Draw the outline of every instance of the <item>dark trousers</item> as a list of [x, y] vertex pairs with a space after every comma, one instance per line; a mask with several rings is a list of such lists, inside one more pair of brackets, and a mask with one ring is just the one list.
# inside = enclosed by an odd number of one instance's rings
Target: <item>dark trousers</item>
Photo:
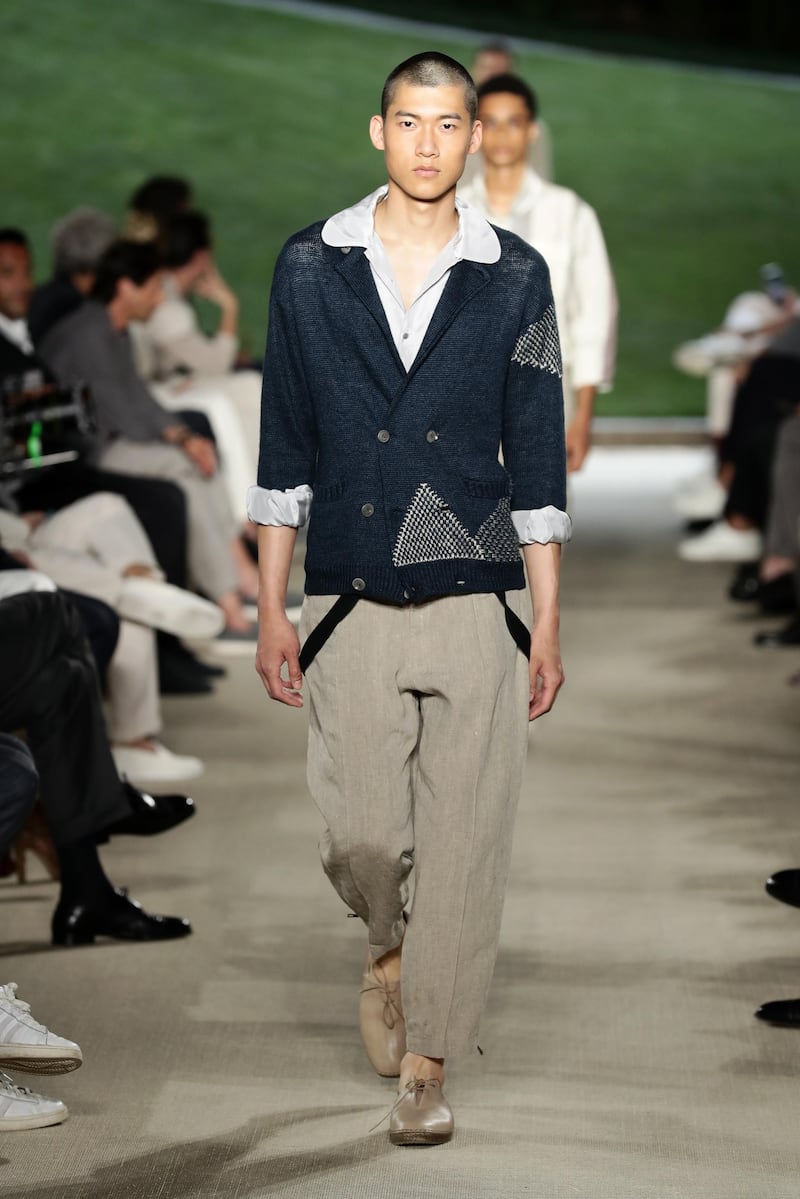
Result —
[[767, 354], [755, 360], [747, 378], [737, 391], [730, 430], [722, 449], [721, 460], [734, 463], [735, 469], [734, 478], [724, 514], [745, 516], [761, 529], [765, 526], [771, 491], [770, 479], [778, 432], [784, 420], [796, 410], [800, 394], [800, 358]]
[[64, 847], [96, 833], [131, 813], [110, 752], [92, 655], [77, 611], [66, 596], [57, 592], [30, 592], [0, 601], [0, 731], [24, 730], [39, 776], [40, 798], [55, 845]]
[[35, 801], [38, 789], [38, 776], [32, 756], [27, 747], [15, 737], [0, 732], [0, 858], [6, 852], [25, 821]]

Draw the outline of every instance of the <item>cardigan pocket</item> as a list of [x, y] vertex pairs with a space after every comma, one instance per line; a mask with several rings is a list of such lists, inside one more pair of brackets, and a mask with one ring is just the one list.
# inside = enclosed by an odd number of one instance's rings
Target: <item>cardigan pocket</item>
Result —
[[464, 478], [462, 482], [465, 493], [472, 498], [498, 499], [511, 495], [511, 479], [504, 471], [503, 477], [492, 479]]
[[313, 504], [322, 503], [334, 501], [342, 497], [346, 490], [346, 483], [342, 480], [337, 480], [332, 482], [324, 484], [315, 484], [313, 487]]

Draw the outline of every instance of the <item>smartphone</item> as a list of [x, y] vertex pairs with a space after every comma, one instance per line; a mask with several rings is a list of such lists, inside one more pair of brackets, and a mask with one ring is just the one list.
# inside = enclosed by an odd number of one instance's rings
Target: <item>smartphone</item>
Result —
[[761, 266], [760, 275], [763, 290], [773, 302], [780, 305], [785, 299], [787, 292], [786, 282], [782, 268], [776, 263], [769, 263]]

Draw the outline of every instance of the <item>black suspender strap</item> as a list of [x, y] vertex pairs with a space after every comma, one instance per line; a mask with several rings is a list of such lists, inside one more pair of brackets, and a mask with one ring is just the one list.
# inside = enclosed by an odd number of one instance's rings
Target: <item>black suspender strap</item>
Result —
[[356, 595], [347, 594], [339, 597], [328, 612], [309, 634], [300, 652], [299, 661], [301, 672], [305, 674], [308, 668], [340, 622], [351, 612], [360, 597]]
[[[339, 597], [328, 612], [309, 634], [300, 652], [299, 659], [301, 672], [305, 674], [308, 668], [340, 622], [352, 611], [360, 597], [356, 595], [347, 594]], [[531, 635], [525, 624], [509, 606], [504, 592], [495, 592], [496, 596], [503, 606], [506, 626], [518, 648], [529, 660], [531, 648]]]
[[508, 630], [516, 644], [526, 658], [530, 659], [531, 649], [531, 634], [522, 620], [508, 605], [505, 593], [497, 591], [496, 595], [504, 609], [505, 620]]

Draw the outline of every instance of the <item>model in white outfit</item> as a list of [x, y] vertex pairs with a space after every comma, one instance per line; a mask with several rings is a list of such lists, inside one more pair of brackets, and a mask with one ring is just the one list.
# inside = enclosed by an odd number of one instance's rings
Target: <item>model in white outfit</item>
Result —
[[117, 768], [138, 783], [193, 778], [204, 770], [200, 759], [173, 754], [156, 739], [162, 728], [154, 627], [185, 635], [212, 637], [220, 631], [224, 618], [216, 606], [164, 582], [149, 542], [135, 514], [120, 496], [99, 492], [70, 505], [51, 516], [29, 514], [28, 519], [0, 510], [0, 539], [6, 549], [24, 553], [36, 569], [51, 578], [60, 587], [102, 600], [121, 616], [119, 639], [108, 670], [109, 732]]
[[568, 459], [569, 470], [580, 469], [588, 451], [596, 393], [609, 390], [613, 380], [616, 352], [618, 302], [615, 284], [600, 224], [594, 209], [570, 189], [541, 179], [528, 165], [528, 148], [537, 138], [536, 100], [526, 84], [513, 76], [497, 76], [479, 88], [479, 117], [483, 126], [482, 157], [484, 172], [459, 190], [459, 195], [494, 224], [517, 234], [541, 253], [549, 266], [563, 357]]

